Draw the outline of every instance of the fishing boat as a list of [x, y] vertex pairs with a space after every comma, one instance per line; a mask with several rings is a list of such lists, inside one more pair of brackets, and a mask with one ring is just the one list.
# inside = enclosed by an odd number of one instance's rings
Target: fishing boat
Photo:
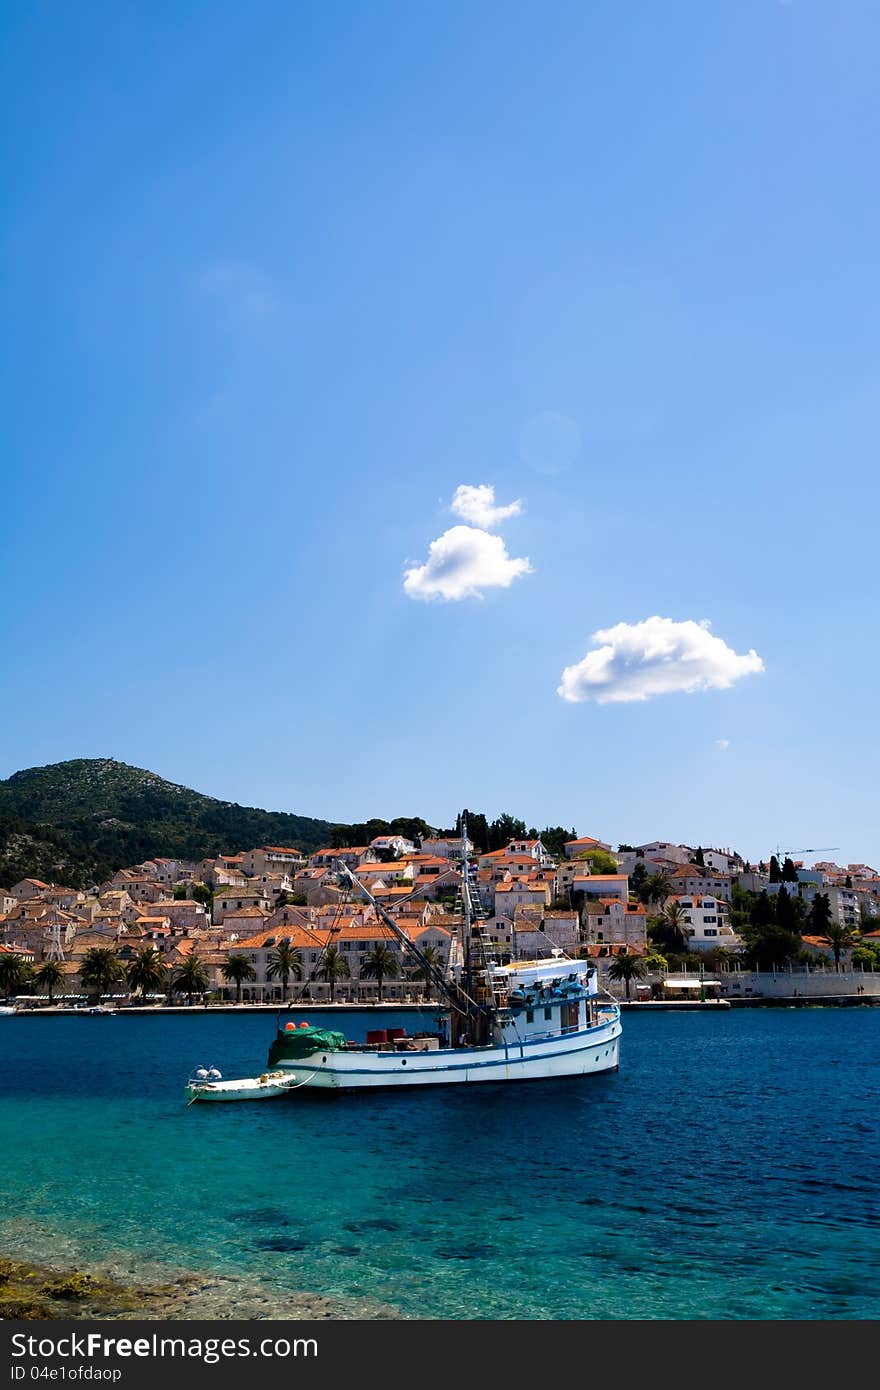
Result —
[[200, 1102], [220, 1102], [269, 1099], [281, 1097], [297, 1084], [289, 1070], [280, 1070], [262, 1073], [258, 1077], [223, 1080], [219, 1069], [199, 1067], [195, 1070], [187, 1082], [186, 1091], [189, 1103]]
[[548, 958], [517, 962], [504, 954], [486, 932], [476, 893], [471, 883], [466, 824], [462, 816], [461, 863], [463, 924], [444, 971], [423, 953], [342, 860], [338, 869], [374, 907], [379, 917], [419, 964], [423, 979], [431, 981], [445, 998], [450, 1037], [441, 1030], [435, 1038], [400, 1038], [363, 1044], [350, 1042], [342, 1033], [288, 1021], [279, 1027], [269, 1051], [268, 1066], [293, 1078], [302, 1095], [312, 1090], [348, 1091], [592, 1076], [618, 1070], [621, 1008], [611, 996], [599, 991], [595, 965], [555, 949]]

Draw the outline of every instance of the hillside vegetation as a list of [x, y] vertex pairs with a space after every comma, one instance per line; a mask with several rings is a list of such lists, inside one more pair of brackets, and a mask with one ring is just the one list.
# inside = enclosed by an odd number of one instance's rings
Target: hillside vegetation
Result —
[[119, 868], [158, 855], [195, 860], [221, 852], [232, 853], [266, 843], [289, 845], [311, 852], [329, 842], [331, 826], [327, 821], [283, 812], [272, 812], [222, 801], [168, 781], [151, 772], [109, 759], [80, 759], [20, 771], [0, 783], [0, 884], [8, 885], [27, 875], [78, 887], [100, 882]]

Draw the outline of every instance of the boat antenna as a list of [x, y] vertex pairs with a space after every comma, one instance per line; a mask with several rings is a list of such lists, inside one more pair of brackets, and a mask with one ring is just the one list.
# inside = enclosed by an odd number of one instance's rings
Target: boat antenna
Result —
[[464, 958], [463, 962], [465, 987], [468, 996], [472, 996], [473, 990], [471, 942], [472, 922], [472, 907], [470, 893], [467, 825], [466, 812], [462, 812], [460, 818], [460, 857], [462, 880], [463, 928], [464, 942]]

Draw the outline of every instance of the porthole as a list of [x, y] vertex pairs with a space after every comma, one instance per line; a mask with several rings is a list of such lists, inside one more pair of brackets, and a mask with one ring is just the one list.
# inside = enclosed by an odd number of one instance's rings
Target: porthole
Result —
[[322, 1056], [322, 1063], [326, 1063], [327, 1061], [328, 1060], [326, 1055], [324, 1056]]
[[405, 1059], [401, 1059], [402, 1061], [402, 1065], [405, 1066], [407, 1065], [407, 1059], [403, 1058]]

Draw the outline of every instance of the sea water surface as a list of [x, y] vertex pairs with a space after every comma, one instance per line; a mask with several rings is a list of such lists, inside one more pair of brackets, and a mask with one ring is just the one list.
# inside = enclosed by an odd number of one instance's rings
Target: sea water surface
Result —
[[[226, 1076], [252, 1075], [264, 1068], [275, 1015], [199, 1013], [152, 1016], [5, 1018], [0, 1022], [0, 1253], [62, 1264], [101, 1264], [121, 1272], [201, 1270], [269, 1281], [276, 1290], [309, 1290], [370, 1306], [377, 1300], [402, 1317], [550, 1319], [593, 1318], [856, 1319], [880, 1315], [880, 1008], [624, 1013], [620, 1072], [581, 1080], [343, 1096], [310, 1095], [258, 1104], [185, 1106], [184, 1085], [192, 1066], [218, 1064]], [[357, 1039], [378, 1023], [431, 1029], [435, 1018], [339, 1012], [332, 1023]]]

